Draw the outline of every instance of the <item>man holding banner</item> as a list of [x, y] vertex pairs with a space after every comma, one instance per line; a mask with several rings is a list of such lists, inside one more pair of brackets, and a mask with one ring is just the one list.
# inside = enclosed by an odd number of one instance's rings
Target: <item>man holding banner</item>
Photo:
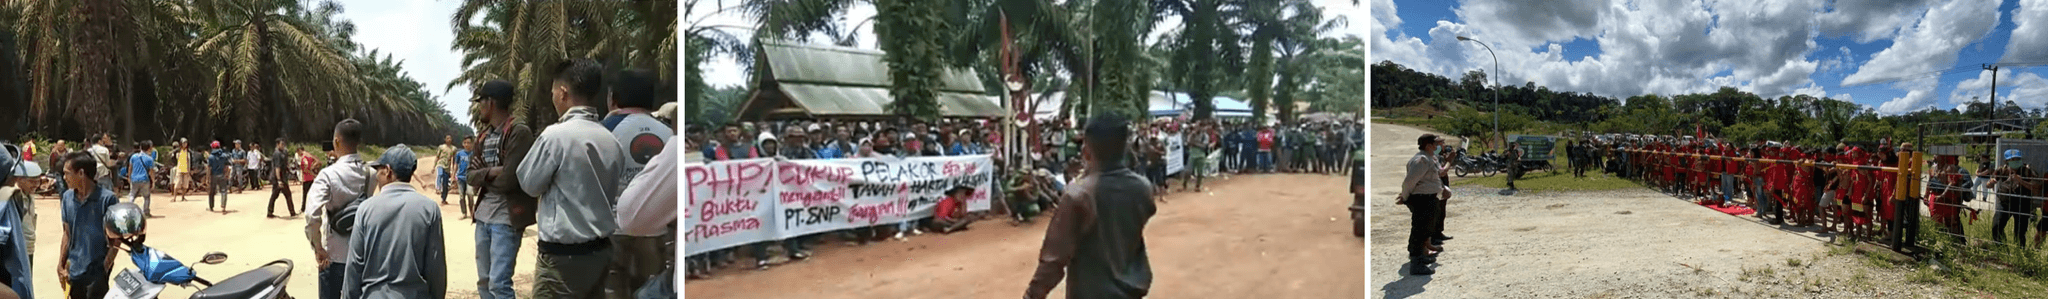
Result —
[[1063, 279], [1068, 282], [1066, 298], [1142, 298], [1148, 293], [1152, 277], [1143, 236], [1144, 227], [1157, 210], [1151, 199], [1151, 184], [1123, 163], [1131, 131], [1122, 117], [1109, 113], [1090, 118], [1086, 132], [1082, 159], [1089, 163], [1090, 172], [1070, 185], [1048, 228], [1036, 271], [1024, 295], [1028, 299], [1044, 298]]

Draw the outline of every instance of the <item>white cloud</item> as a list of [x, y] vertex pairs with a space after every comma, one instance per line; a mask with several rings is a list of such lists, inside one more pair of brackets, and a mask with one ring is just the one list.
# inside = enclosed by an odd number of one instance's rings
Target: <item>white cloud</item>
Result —
[[1887, 114], [1897, 114], [1931, 107], [1935, 102], [1933, 90], [1938, 82], [1938, 77], [1923, 78], [1893, 83], [1892, 88], [1909, 91], [1903, 96], [1886, 101], [1876, 108], [1878, 113]]
[[1998, 2], [1994, 0], [1959, 0], [1942, 4], [1926, 11], [1923, 17], [1909, 27], [1903, 27], [1900, 34], [1890, 47], [1877, 53], [1854, 73], [1843, 79], [1843, 85], [1857, 85], [1904, 79], [1946, 69], [1954, 64], [1962, 48], [1988, 35], [1999, 20]]
[[2014, 13], [2012, 20], [2016, 26], [2011, 34], [2004, 57], [1999, 62], [2035, 64], [2048, 62], [2048, 52], [2041, 49], [2048, 49], [2048, 0], [2019, 0], [2019, 7]]
[[[2015, 72], [2010, 68], [2001, 68], [1997, 73], [1996, 83], [2000, 91], [1997, 95], [2000, 105], [2010, 100], [2026, 108], [2041, 108], [2048, 105], [2048, 79], [2031, 72]], [[1977, 77], [1960, 81], [1951, 92], [1949, 102], [1959, 107], [1964, 103], [1985, 101], [1991, 98], [1990, 90], [1993, 80], [1991, 71], [1983, 70]]]
[[1923, 0], [1901, 0], [1897, 1], [1833, 1], [1833, 8], [1816, 16], [1817, 26], [1823, 34], [1836, 36], [1843, 35], [1853, 35], [1858, 43], [1865, 43], [1895, 37], [1902, 27], [1912, 23], [1931, 1]]
[[1369, 28], [1371, 49], [1368, 53], [1370, 59], [1369, 64], [1384, 61], [1391, 61], [1412, 69], [1425, 72], [1440, 73], [1425, 55], [1426, 46], [1419, 38], [1406, 36], [1396, 29], [1403, 21], [1395, 14], [1396, 8], [1392, 0], [1372, 0], [1372, 18]]
[[1569, 41], [1575, 37], [1597, 35], [1603, 10], [1582, 8], [1598, 8], [1610, 6], [1607, 0], [1576, 1], [1560, 0], [1507, 1], [1502, 0], [1467, 0], [1454, 10], [1461, 20], [1466, 20], [1480, 36], [1511, 47], [1520, 48], [1534, 47], [1550, 41]]

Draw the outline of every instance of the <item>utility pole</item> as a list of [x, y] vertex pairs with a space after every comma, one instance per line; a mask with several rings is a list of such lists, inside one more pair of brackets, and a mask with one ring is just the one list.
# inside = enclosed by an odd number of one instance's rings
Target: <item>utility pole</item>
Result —
[[1983, 64], [1984, 69], [1992, 72], [1991, 88], [1990, 109], [1991, 120], [1997, 119], [1997, 106], [1998, 104], [1996, 99], [1997, 93], [1996, 89], [1997, 75], [1999, 67], [1991, 64]]

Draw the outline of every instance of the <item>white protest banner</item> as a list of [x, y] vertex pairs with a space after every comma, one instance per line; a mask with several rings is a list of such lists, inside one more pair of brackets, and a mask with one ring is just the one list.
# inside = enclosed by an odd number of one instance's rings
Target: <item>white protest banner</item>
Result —
[[937, 205], [954, 186], [967, 185], [975, 189], [962, 204], [965, 211], [984, 211], [990, 208], [994, 169], [990, 155], [972, 156], [773, 161], [768, 159], [721, 162], [685, 167], [691, 200], [685, 214], [691, 216], [683, 223], [689, 229], [685, 247], [692, 254], [757, 242], [775, 240], [843, 229], [892, 224], [935, 215]]
[[993, 170], [991, 157], [986, 155], [971, 156], [783, 161], [777, 166], [781, 174], [780, 227], [780, 236], [789, 237], [841, 229], [893, 223], [935, 215], [937, 205], [945, 196], [944, 192], [960, 185], [972, 186], [975, 190], [963, 203], [963, 208], [969, 211], [982, 211], [991, 208], [990, 196]]
[[775, 210], [771, 204], [775, 202], [774, 169], [775, 161], [771, 159], [754, 159], [750, 160], [724, 161], [684, 166], [687, 200], [683, 223], [687, 252], [693, 254], [775, 238], [773, 219]]
[[1185, 166], [1185, 146], [1183, 138], [1180, 134], [1163, 134], [1162, 140], [1164, 140], [1165, 146], [1167, 151], [1164, 157], [1165, 161], [1165, 170], [1167, 174], [1181, 173]]

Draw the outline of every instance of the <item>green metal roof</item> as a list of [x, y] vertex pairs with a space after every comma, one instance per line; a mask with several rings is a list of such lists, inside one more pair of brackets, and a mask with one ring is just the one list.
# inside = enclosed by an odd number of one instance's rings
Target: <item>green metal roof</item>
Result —
[[[887, 64], [883, 62], [884, 51], [825, 45], [801, 44], [783, 41], [761, 41], [756, 49], [765, 60], [773, 84], [760, 85], [779, 87], [781, 93], [787, 95], [791, 103], [810, 114], [820, 116], [868, 116], [889, 115], [886, 105], [894, 100], [889, 94], [890, 81]], [[987, 95], [976, 73], [970, 69], [948, 69], [941, 78], [943, 84], [940, 89], [941, 115], [949, 117], [977, 117], [1000, 116], [1004, 114], [995, 97]], [[755, 105], [750, 103], [741, 115], [754, 115], [781, 105]]]

